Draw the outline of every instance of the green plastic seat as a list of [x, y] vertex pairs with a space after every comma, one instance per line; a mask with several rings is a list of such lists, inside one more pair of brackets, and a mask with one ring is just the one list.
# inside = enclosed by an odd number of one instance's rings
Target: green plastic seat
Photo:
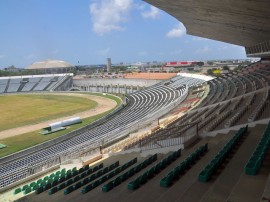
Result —
[[81, 190], [82, 195], [83, 194], [84, 194], [92, 190], [93, 189], [93, 185], [91, 184], [90, 184], [86, 186]]
[[29, 187], [24, 190], [24, 194], [27, 194], [31, 192], [31, 190], [32, 192], [31, 187]]
[[40, 180], [37, 180], [37, 184], [39, 184], [44, 181], [42, 179], [38, 179]]
[[57, 192], [58, 189], [56, 188], [58, 187], [54, 187], [52, 188], [48, 191], [49, 196], [50, 195], [51, 195]]
[[76, 190], [80, 188], [81, 186], [81, 182], [80, 181], [78, 182], [74, 185], [73, 186], [73, 190]]
[[35, 191], [36, 194], [39, 194], [43, 192], [44, 191], [43, 187], [38, 187]]
[[128, 183], [128, 185], [127, 185], [129, 190], [134, 190], [138, 188], [139, 187], [140, 179], [138, 178], [133, 181]]
[[25, 184], [22, 188], [22, 191], [26, 190], [29, 186], [28, 183], [26, 186]]
[[72, 184], [73, 183], [73, 179], [70, 179], [65, 182], [65, 186], [68, 186]]
[[102, 186], [102, 190], [103, 192], [107, 192], [111, 190], [113, 187], [113, 181], [109, 182], [109, 183]]
[[69, 186], [68, 188], [64, 190], [64, 195], [66, 195], [70, 193], [74, 190], [73, 186]]
[[22, 191], [20, 187], [14, 190], [14, 194], [17, 194], [21, 192]]
[[93, 188], [95, 188], [100, 185], [98, 180], [93, 183]]
[[64, 183], [61, 184], [57, 186], [57, 191], [59, 191], [65, 188], [66, 186], [66, 184]]
[[37, 183], [36, 185], [32, 186], [32, 191], [34, 191], [39, 187]]

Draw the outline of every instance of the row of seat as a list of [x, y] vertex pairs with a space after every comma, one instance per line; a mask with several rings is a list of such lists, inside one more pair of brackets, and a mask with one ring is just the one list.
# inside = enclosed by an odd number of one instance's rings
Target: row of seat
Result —
[[172, 170], [163, 178], [160, 181], [160, 186], [163, 187], [169, 187], [173, 182], [173, 181], [177, 179], [179, 175], [183, 174], [185, 171], [186, 170], [190, 168], [194, 163], [208, 151], [208, 144], [207, 142], [204, 146], [200, 146], [181, 163], [178, 165]]
[[166, 158], [148, 170], [131, 182], [127, 184], [129, 185], [127, 186], [129, 190], [134, 190], [138, 188], [143, 184], [147, 182], [148, 180], [152, 178], [162, 170], [164, 169], [171, 163], [181, 156], [181, 149], [178, 149], [180, 150], [174, 152], [171, 154]]
[[179, 149], [171, 154], [167, 157], [162, 160], [154, 166], [145, 172], [140, 176], [139, 176], [134, 180], [128, 183], [127, 188], [130, 190], [134, 190], [140, 187], [140, 185], [144, 184], [147, 180], [152, 178], [155, 174], [157, 174], [162, 170], [164, 169], [170, 164], [174, 161], [181, 156], [181, 149]]
[[75, 168], [70, 171], [71, 170], [67, 171], [67, 173], [66, 174], [59, 178], [50, 179], [45, 183], [40, 185], [35, 191], [36, 194], [39, 194], [49, 189], [58, 185], [58, 187], [68, 186], [74, 182], [77, 181], [85, 176], [97, 171], [103, 168], [103, 163], [91, 168], [89, 168], [89, 165], [83, 167], [78, 170]]
[[206, 182], [210, 180], [211, 177], [214, 173], [221, 165], [232, 151], [233, 149], [247, 131], [248, 129], [248, 124], [247, 126], [239, 129], [236, 133], [227, 143], [212, 160], [208, 164], [203, 170], [199, 173], [198, 180], [202, 182]]
[[[64, 190], [64, 194], [66, 195], [86, 184], [95, 180], [105, 174], [113, 170], [118, 167], [119, 167], [119, 161], [116, 161], [116, 162], [102, 169], [88, 177], [88, 175], [80, 176], [82, 177], [73, 180], [73, 184], [74, 183], [76, 182], [77, 183], [68, 187]], [[50, 190], [49, 195], [50, 195], [62, 189], [60, 186], [59, 188]]]
[[49, 180], [53, 180], [60, 177], [68, 172], [70, 172], [77, 169], [76, 168], [75, 166], [71, 171], [71, 169], [67, 171], [66, 170], [65, 168], [60, 171], [55, 172], [50, 175], [44, 177], [43, 179], [41, 178], [36, 181], [32, 182], [29, 184], [27, 184], [22, 187], [17, 188], [14, 190], [14, 194], [17, 194], [21, 192], [22, 190], [26, 194], [31, 193], [29, 192], [34, 191], [40, 186], [44, 186]]
[[260, 141], [252, 155], [244, 169], [246, 174], [249, 175], [256, 175], [259, 171], [260, 169], [266, 154], [269, 149], [270, 145], [270, 122], [269, 122]]
[[[80, 180], [84, 178], [87, 179], [91, 180], [91, 181], [95, 179], [101, 175], [104, 173], [102, 172], [107, 172], [112, 169], [114, 169], [114, 167], [119, 165], [119, 163], [118, 161], [105, 168], [102, 171], [101, 169], [103, 168], [103, 164], [100, 164], [100, 166], [98, 166], [98, 169], [89, 170], [85, 172], [84, 172], [77, 176], [73, 178], [68, 180], [65, 182], [61, 184], [56, 187], [51, 186], [53, 187], [53, 188], [49, 190], [48, 194], [51, 195], [57, 192], [58, 191], [62, 190], [63, 188], [67, 187], [76, 182], [80, 183], [82, 182]], [[84, 180], [83, 179], [83, 183], [87, 183], [90, 181]], [[92, 176], [88, 177], [87, 176], [91, 175]], [[85, 178], [86, 176], [88, 178]], [[80, 182], [78, 182], [79, 180]]]
[[[116, 169], [104, 176], [98, 180], [97, 180], [94, 182], [84, 187], [83, 188], [81, 191], [82, 194], [84, 194], [90, 191], [103, 183], [117, 175], [121, 172], [125, 170], [131, 166], [137, 163], [137, 158], [133, 158], [135, 159], [129, 161], [129, 162], [126, 163], [122, 166]], [[76, 186], [75, 188], [77, 188]]]
[[108, 183], [104, 185], [103, 184], [102, 190], [103, 192], [107, 192], [111, 190], [115, 187], [117, 186], [126, 180], [131, 177], [136, 173], [140, 171], [142, 169], [146, 167], [152, 163], [157, 160], [157, 154], [155, 154], [151, 156], [138, 165], [130, 169], [122, 175], [121, 175]]

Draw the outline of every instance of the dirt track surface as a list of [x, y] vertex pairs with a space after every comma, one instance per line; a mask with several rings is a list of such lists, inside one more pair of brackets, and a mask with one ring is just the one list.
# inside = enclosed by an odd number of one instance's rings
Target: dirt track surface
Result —
[[104, 97], [92, 95], [73, 93], [60, 93], [62, 94], [57, 93], [53, 93], [53, 94], [58, 95], [64, 95], [82, 97], [92, 100], [98, 103], [98, 104], [95, 108], [82, 112], [77, 113], [71, 116], [67, 116], [47, 121], [36, 124], [23, 126], [22, 127], [14, 128], [6, 130], [0, 132], [0, 139], [4, 139], [10, 137], [34, 131], [39, 130], [45, 127], [48, 127], [50, 123], [61, 121], [72, 118], [76, 117], [85, 118], [93, 116], [107, 111], [114, 108], [117, 104], [115, 101]]

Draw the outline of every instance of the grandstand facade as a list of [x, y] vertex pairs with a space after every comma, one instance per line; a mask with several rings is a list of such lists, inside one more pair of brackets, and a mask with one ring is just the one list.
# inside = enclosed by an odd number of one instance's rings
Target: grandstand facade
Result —
[[68, 90], [72, 85], [72, 80], [73, 74], [55, 74], [39, 75], [21, 76], [5, 77], [1, 77], [0, 80], [0, 94], [9, 93], [20, 93], [18, 92], [24, 93], [28, 92], [47, 91], [53, 91]]

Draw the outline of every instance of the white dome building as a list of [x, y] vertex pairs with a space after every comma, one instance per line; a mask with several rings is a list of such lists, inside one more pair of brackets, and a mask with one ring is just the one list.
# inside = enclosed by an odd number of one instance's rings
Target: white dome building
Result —
[[74, 68], [75, 68], [74, 66], [64, 61], [56, 60], [46, 60], [44, 61], [40, 61], [36, 62], [25, 68], [28, 70], [33, 70], [40, 71], [48, 73], [65, 73], [69, 72]]

